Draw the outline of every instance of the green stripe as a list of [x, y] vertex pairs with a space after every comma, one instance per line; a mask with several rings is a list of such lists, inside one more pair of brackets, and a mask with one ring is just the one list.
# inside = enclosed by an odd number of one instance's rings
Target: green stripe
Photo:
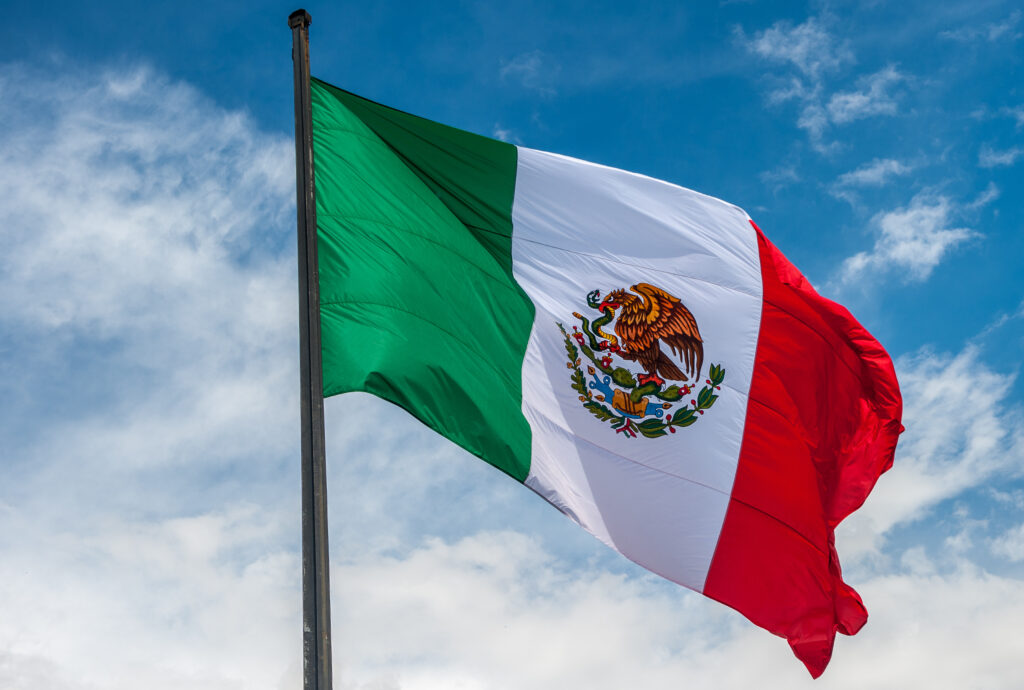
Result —
[[511, 218], [517, 159], [516, 147], [381, 106], [315, 79], [311, 83], [325, 396], [364, 390], [403, 407], [433, 429], [522, 482], [529, 473], [531, 430], [522, 413], [521, 367], [534, 315], [533, 304], [513, 279], [511, 267]]

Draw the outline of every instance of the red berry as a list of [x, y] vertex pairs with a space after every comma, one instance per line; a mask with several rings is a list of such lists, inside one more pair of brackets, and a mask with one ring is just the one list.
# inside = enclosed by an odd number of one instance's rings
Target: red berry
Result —
[[670, 433], [676, 433], [676, 431], [674, 427], [670, 426], [669, 429]]

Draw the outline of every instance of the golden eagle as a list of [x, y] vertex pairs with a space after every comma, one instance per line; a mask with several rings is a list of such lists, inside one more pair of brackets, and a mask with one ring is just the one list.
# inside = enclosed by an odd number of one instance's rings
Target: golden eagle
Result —
[[[645, 283], [638, 283], [630, 288], [636, 295], [622, 288], [609, 292], [601, 303], [599, 309], [621, 310], [614, 327], [621, 356], [639, 363], [648, 373], [637, 377], [640, 385], [653, 381], [660, 386], [666, 382], [659, 375], [671, 380], [686, 381], [688, 374], [699, 380], [703, 357], [703, 345], [696, 321], [690, 311], [675, 297], [658, 287]], [[686, 374], [662, 351], [659, 343], [662, 339], [686, 366]]]

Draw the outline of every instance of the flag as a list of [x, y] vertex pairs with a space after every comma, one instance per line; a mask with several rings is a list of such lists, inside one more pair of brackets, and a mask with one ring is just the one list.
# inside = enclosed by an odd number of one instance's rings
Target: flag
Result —
[[863, 503], [881, 473], [890, 468], [899, 431], [902, 403], [891, 360], [876, 340], [841, 306], [821, 297], [739, 206], [646, 176], [493, 140], [391, 109], [314, 79], [311, 84], [324, 396], [362, 390], [393, 402], [436, 431], [533, 490], [600, 540], [655, 573], [738, 610], [754, 623], [785, 638], [815, 678], [830, 660], [835, 633], [855, 634], [868, 617], [860, 598], [842, 579], [833, 533], [839, 522]]

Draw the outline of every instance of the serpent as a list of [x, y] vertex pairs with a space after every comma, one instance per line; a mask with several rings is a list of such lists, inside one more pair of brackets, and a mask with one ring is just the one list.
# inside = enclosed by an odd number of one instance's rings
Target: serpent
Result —
[[[583, 331], [588, 338], [590, 347], [595, 350], [600, 350], [600, 344], [594, 334], [605, 339], [612, 345], [617, 345], [618, 341], [615, 335], [602, 330], [602, 327], [614, 320], [614, 312], [611, 308], [606, 306], [602, 312], [602, 316], [591, 321], [579, 313], [573, 315], [581, 320]], [[587, 302], [590, 307], [596, 309], [600, 308], [599, 296], [600, 298], [600, 290], [594, 290], [587, 295]]]

